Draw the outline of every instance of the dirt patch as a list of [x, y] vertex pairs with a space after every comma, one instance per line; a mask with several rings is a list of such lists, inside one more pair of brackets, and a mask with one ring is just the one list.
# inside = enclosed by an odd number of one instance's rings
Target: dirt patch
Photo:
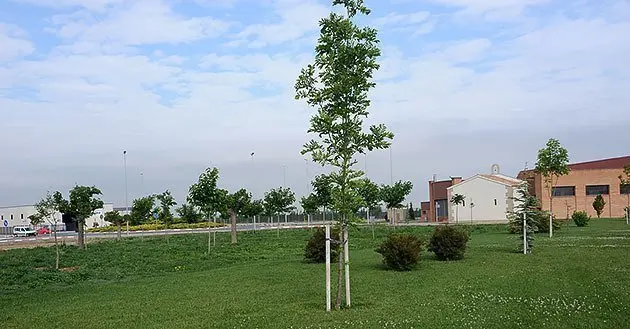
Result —
[[77, 266], [72, 266], [74, 267], [65, 267], [60, 269], [61, 272], [73, 272], [79, 269], [81, 267]]

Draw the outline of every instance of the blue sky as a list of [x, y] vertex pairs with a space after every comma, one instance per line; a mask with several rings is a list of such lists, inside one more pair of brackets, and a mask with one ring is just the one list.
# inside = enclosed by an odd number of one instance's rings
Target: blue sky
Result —
[[[312, 110], [293, 99], [293, 84], [301, 67], [310, 62], [317, 35], [317, 21], [332, 9], [328, 0], [10, 0], [0, 2], [0, 125], [5, 137], [0, 150], [5, 155], [0, 166], [0, 205], [31, 203], [47, 190], [66, 189], [75, 183], [102, 186], [106, 200], [118, 203], [124, 201], [121, 150], [128, 150], [131, 197], [171, 189], [180, 201], [196, 176], [209, 164], [221, 167], [223, 184], [226, 188], [249, 187], [257, 196], [281, 183], [287, 166], [287, 183], [301, 195], [307, 191], [309, 177], [325, 169], [305, 162], [299, 154]], [[418, 203], [426, 197], [426, 182], [431, 176], [470, 175], [489, 170], [491, 163], [499, 163], [509, 176], [535, 160], [536, 150], [550, 137], [559, 137], [567, 146], [574, 161], [627, 154], [629, 109], [630, 4], [623, 0], [596, 1], [536, 0], [366, 0], [373, 13], [359, 22], [378, 28], [383, 52], [369, 122], [385, 122], [397, 135], [392, 153], [394, 178], [411, 180], [416, 187], [410, 200]], [[369, 177], [384, 183], [389, 181], [389, 152], [377, 152], [367, 157]], [[143, 173], [146, 181], [140, 187], [139, 172]], [[248, 154], [257, 152], [253, 163]]]

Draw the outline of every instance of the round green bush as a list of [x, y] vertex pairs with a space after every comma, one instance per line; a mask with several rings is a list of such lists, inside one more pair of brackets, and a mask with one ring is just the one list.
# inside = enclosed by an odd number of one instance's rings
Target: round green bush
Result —
[[587, 226], [589, 221], [590, 221], [590, 217], [588, 215], [585, 211], [577, 211], [572, 214], [572, 219], [576, 225], [576, 226], [580, 227], [584, 227]]
[[452, 226], [437, 226], [431, 237], [428, 250], [436, 254], [437, 260], [458, 260], [463, 258], [469, 237], [467, 232], [456, 228]]
[[420, 253], [422, 249], [422, 242], [416, 236], [408, 234], [399, 234], [393, 233], [386, 239], [376, 251], [383, 256], [383, 263], [390, 269], [400, 271], [409, 271], [413, 269], [420, 260]]
[[[305, 250], [305, 260], [311, 263], [324, 263], [326, 259], [326, 254], [325, 243], [326, 241], [324, 228], [317, 228], [311, 237], [308, 241]], [[334, 227], [331, 231], [331, 262], [337, 262], [340, 247], [339, 236], [339, 229]]]

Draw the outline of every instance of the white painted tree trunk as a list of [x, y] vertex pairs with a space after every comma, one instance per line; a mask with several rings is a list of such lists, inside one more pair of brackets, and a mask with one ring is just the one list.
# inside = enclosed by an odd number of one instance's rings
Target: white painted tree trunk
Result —
[[527, 220], [525, 212], [523, 215], [523, 253], [526, 254], [527, 254]]
[[349, 239], [348, 229], [346, 225], [344, 228], [344, 260], [345, 266], [344, 270], [345, 274], [345, 278], [346, 300], [346, 307], [350, 308], [351, 304], [350, 285], [349, 261], [349, 242], [348, 237]]
[[325, 277], [326, 283], [325, 281], [326, 289], [326, 310], [327, 312], [331, 311], [331, 272], [330, 274], [331, 268], [330, 245], [330, 226], [326, 224], [325, 229], [325, 235], [326, 239], [325, 243], [326, 249], [326, 270]]

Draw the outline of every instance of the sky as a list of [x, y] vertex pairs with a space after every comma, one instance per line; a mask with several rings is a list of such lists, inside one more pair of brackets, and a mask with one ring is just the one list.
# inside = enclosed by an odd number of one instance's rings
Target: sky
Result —
[[[0, 5], [0, 145], [0, 206], [36, 203], [48, 190], [66, 193], [74, 184], [99, 186], [105, 201], [121, 206], [137, 197], [170, 189], [179, 203], [184, 201], [188, 188], [207, 166], [220, 168], [220, 186], [232, 190], [248, 188], [257, 199], [270, 189], [287, 184], [299, 197], [307, 193], [312, 176], [327, 170], [299, 154], [303, 144], [313, 137], [306, 133], [314, 109], [295, 99], [294, 84], [300, 69], [312, 61], [319, 20], [331, 11], [331, 0], [1, 0]], [[499, 164], [503, 174], [514, 176], [522, 169], [534, 167], [537, 151], [550, 138], [559, 138], [575, 162], [630, 154], [630, 64], [630, 2], [626, 0], [365, 0], [373, 12], [357, 22], [378, 28], [382, 51], [367, 124], [384, 123], [396, 134], [391, 150], [376, 151], [358, 159], [367, 176], [379, 183], [410, 179], [415, 187], [408, 200], [417, 203], [428, 198], [428, 182], [435, 173], [438, 179], [489, 172], [492, 164]], [[127, 190], [123, 150], [126, 150]]]

